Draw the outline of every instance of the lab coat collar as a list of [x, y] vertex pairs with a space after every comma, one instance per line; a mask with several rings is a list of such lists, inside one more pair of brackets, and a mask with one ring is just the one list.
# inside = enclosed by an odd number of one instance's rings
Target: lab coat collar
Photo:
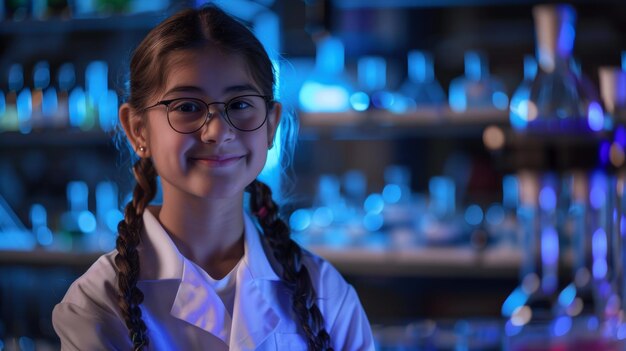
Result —
[[[221, 300], [214, 290], [203, 283], [205, 272], [182, 255], [158, 221], [150, 211], [144, 211], [145, 240], [139, 246], [141, 265], [140, 279], [149, 284], [173, 279], [180, 280], [170, 312], [173, 317], [183, 320], [218, 337], [234, 350], [251, 350], [257, 348], [276, 328], [280, 321], [280, 317], [266, 297], [256, 280], [280, 280], [270, 262], [272, 255], [251, 218], [244, 213], [244, 255], [236, 273], [237, 280], [235, 302], [232, 318], [227, 312]], [[155, 294], [158, 288], [154, 286]]]

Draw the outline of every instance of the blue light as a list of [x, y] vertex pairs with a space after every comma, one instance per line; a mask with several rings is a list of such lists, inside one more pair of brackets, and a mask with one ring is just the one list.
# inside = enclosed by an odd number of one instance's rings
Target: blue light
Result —
[[558, 297], [558, 301], [560, 306], [564, 307], [568, 307], [569, 306], [573, 303], [576, 296], [576, 289], [575, 285], [572, 283], [562, 290]]
[[587, 323], [587, 328], [590, 330], [597, 330], [599, 326], [599, 321], [597, 317], [593, 316], [591, 317], [589, 317], [589, 319]]
[[467, 108], [467, 100], [466, 96], [464, 92], [463, 85], [458, 82], [453, 81], [450, 86], [449, 101], [450, 108], [455, 112], [464, 112]]
[[474, 226], [478, 225], [482, 222], [483, 218], [483, 212], [479, 205], [473, 204], [469, 206], [468, 206], [465, 212], [464, 218], [467, 223]]
[[84, 233], [90, 233], [94, 231], [95, 231], [97, 223], [95, 217], [91, 212], [87, 211], [81, 211], [78, 216], [78, 226], [80, 231]]
[[67, 190], [67, 197], [69, 201], [70, 210], [74, 212], [86, 210], [88, 206], [88, 188], [86, 183], [82, 181], [73, 181], [68, 183]]
[[52, 244], [53, 242], [53, 236], [51, 231], [48, 227], [42, 226], [38, 227], [36, 231], [36, 235], [38, 243], [42, 246], [48, 246]]
[[294, 231], [303, 231], [309, 228], [311, 221], [311, 214], [309, 210], [303, 209], [298, 209], [292, 213], [289, 220], [290, 226]]
[[355, 111], [365, 111], [369, 108], [370, 102], [369, 96], [366, 93], [362, 92], [356, 92], [350, 96], [350, 103], [352, 107]]
[[620, 145], [624, 148], [626, 148], [626, 129], [621, 125], [620, 125], [616, 128], [614, 136], [614, 141]]
[[503, 205], [505, 208], [512, 209], [517, 208], [519, 200], [519, 181], [515, 175], [508, 175], [503, 177], [503, 183], [502, 181], [503, 191]]
[[40, 204], [35, 204], [31, 206], [30, 214], [30, 218], [32, 227], [35, 228], [42, 226], [46, 226], [47, 224], [47, 212], [45, 208]]
[[85, 73], [86, 88], [89, 99], [88, 101], [95, 105], [98, 101], [99, 102], [102, 95], [106, 94], [108, 87], [108, 66], [106, 62], [102, 61], [92, 61], [87, 67]]
[[455, 212], [455, 207], [456, 203], [455, 198], [455, 185], [453, 180], [447, 177], [436, 176], [431, 178], [429, 182], [429, 190], [431, 198], [431, 204], [433, 212], [438, 216], [441, 217], [448, 215]]
[[386, 82], [386, 62], [383, 57], [367, 56], [359, 59], [358, 62], [358, 80], [362, 87], [368, 91], [372, 91], [384, 89]]
[[606, 187], [606, 181], [604, 177], [601, 173], [597, 172], [592, 175], [591, 180], [591, 187], [589, 197], [590, 203], [593, 209], [600, 209], [605, 203], [606, 199], [606, 195], [605, 191]]
[[100, 98], [98, 106], [99, 106], [99, 123], [103, 131], [108, 132], [114, 130], [118, 120], [117, 116], [118, 112], [118, 96], [114, 91], [110, 90], [103, 94]]
[[506, 299], [502, 306], [501, 312], [503, 316], [507, 317], [511, 317], [516, 309], [524, 305], [528, 299], [528, 295], [525, 293], [521, 287], [517, 287]]
[[337, 38], [329, 36], [317, 42], [316, 68], [322, 72], [333, 74], [337, 74], [343, 72], [345, 61], [345, 51], [343, 43]]
[[303, 84], [299, 94], [299, 101], [301, 109], [306, 112], [345, 112], [349, 110], [350, 106], [348, 89], [344, 86], [331, 84], [327, 85], [312, 81], [308, 81]]
[[505, 325], [505, 332], [507, 336], [514, 336], [520, 333], [523, 328], [524, 327], [520, 325], [520, 326], [515, 325], [510, 321], [512, 320], [508, 320]]
[[59, 67], [57, 75], [58, 85], [59, 83], [59, 89], [63, 91], [68, 91], [74, 86], [75, 82], [75, 69], [73, 64], [69, 63], [65, 63]]
[[504, 221], [505, 217], [505, 213], [504, 209], [501, 205], [497, 204], [492, 204], [489, 208], [486, 213], [486, 220], [490, 225], [494, 225], [495, 226], [499, 225]]
[[588, 124], [590, 128], [594, 131], [601, 131], [604, 127], [604, 114], [601, 105], [597, 102], [594, 101], [589, 104], [588, 111]]
[[381, 213], [384, 208], [384, 202], [383, 198], [380, 194], [374, 193], [368, 196], [364, 202], [364, 209], [366, 212], [376, 214]]
[[[620, 234], [622, 237], [626, 237], [626, 215], [621, 215], [620, 226]], [[624, 240], [623, 238], [622, 240]]]
[[568, 333], [571, 329], [572, 325], [572, 321], [571, 317], [567, 316], [559, 316], [554, 322], [553, 332], [555, 336], [559, 337], [564, 335]]
[[366, 230], [371, 232], [375, 232], [381, 229], [384, 223], [384, 220], [382, 215], [378, 213], [367, 213], [363, 218], [363, 225]]
[[593, 262], [592, 266], [593, 276], [597, 279], [601, 279], [605, 277], [607, 273], [607, 236], [605, 232], [602, 228], [598, 228], [593, 234], [592, 239], [592, 250]]
[[31, 93], [29, 89], [24, 89], [18, 94], [17, 99], [17, 113], [19, 125], [20, 132], [24, 134], [30, 133], [32, 129], [31, 121], [32, 111], [32, 97]]
[[558, 52], [560, 57], [565, 57], [569, 55], [572, 51], [575, 39], [576, 32], [573, 23], [575, 14], [573, 13], [573, 9], [569, 7], [561, 6], [561, 10], [564, 12], [565, 21], [572, 21], [563, 23], [560, 29], [559, 38], [557, 45]]
[[541, 237], [541, 250], [542, 260], [543, 264], [548, 265], [553, 265], [557, 262], [559, 254], [559, 248], [558, 235], [556, 231], [553, 227], [547, 227], [542, 230]]
[[112, 209], [107, 212], [105, 216], [105, 220], [107, 228], [113, 233], [117, 232], [117, 227], [120, 221], [123, 220], [124, 216], [123, 216], [122, 212], [116, 209]]
[[617, 336], [618, 340], [622, 340], [626, 339], [626, 324], [622, 324], [618, 327]]
[[58, 108], [58, 99], [56, 89], [50, 87], [43, 92], [42, 105], [42, 114], [46, 117], [51, 117], [57, 112]]
[[492, 98], [492, 102], [494, 106], [498, 109], [502, 110], [506, 110], [508, 108], [509, 104], [508, 96], [503, 92], [499, 91], [497, 91], [493, 93]]
[[606, 141], [602, 141], [598, 150], [599, 154], [600, 164], [603, 165], [607, 165], [609, 161], [610, 157], [610, 152], [611, 146], [610, 142]]
[[4, 116], [6, 112], [6, 101], [5, 96], [3, 92], [0, 92], [0, 116], [4, 117]]
[[523, 129], [527, 127], [528, 121], [528, 103], [530, 96], [530, 90], [526, 89], [522, 91], [517, 91], [511, 100], [510, 110], [510, 114], [509, 116], [512, 127], [516, 129]]
[[546, 186], [541, 189], [539, 196], [539, 203], [541, 208], [545, 211], [553, 211], [556, 207], [557, 199], [555, 191], [552, 187]]
[[400, 186], [396, 184], [387, 184], [384, 188], [382, 194], [384, 201], [387, 203], [393, 204], [399, 202], [402, 194]]
[[332, 224], [334, 217], [333, 213], [331, 209], [327, 207], [319, 207], [314, 211], [312, 220], [315, 225], [322, 227], [326, 227]]
[[87, 110], [86, 107], [86, 96], [84, 92], [81, 87], [77, 87], [73, 89], [69, 95], [68, 101], [69, 109], [69, 120], [70, 126], [75, 127], [79, 127], [83, 124], [86, 117]]

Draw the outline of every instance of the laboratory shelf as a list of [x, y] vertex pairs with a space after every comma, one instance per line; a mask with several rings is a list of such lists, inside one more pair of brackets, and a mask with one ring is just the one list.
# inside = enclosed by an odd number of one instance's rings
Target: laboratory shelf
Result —
[[118, 15], [78, 18], [52, 18], [43, 20], [31, 19], [27, 19], [19, 21], [7, 20], [0, 22], [0, 35], [20, 35], [63, 34], [75, 32], [118, 31], [141, 30], [146, 31], [152, 28], [167, 16], [166, 14], [147, 13], [143, 14]]
[[[489, 248], [480, 252], [468, 247], [426, 247], [401, 250], [387, 250], [367, 248], [333, 248], [326, 246], [310, 246], [308, 249], [331, 262], [342, 273], [350, 275], [370, 275], [394, 277], [414, 276], [511, 278], [517, 275], [522, 253], [512, 248]], [[60, 252], [41, 250], [32, 251], [0, 251], [0, 265], [33, 266], [65, 266], [73, 268], [86, 268], [94, 262], [103, 253], [99, 252]]]

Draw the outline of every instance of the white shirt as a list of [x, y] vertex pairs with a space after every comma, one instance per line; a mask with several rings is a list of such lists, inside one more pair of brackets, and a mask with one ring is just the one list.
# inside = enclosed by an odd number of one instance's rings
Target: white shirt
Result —
[[[138, 286], [144, 294], [144, 301], [141, 305], [142, 315], [148, 330], [149, 350], [307, 350], [306, 340], [299, 332], [299, 324], [291, 308], [291, 293], [271, 266], [277, 267], [271, 255], [266, 255], [259, 232], [250, 218], [245, 215], [244, 255], [236, 270], [235, 294], [232, 314], [228, 312], [209, 281], [206, 272], [182, 255], [158, 221], [148, 210], [143, 215], [145, 230], [138, 248], [141, 268]], [[79, 278], [71, 285], [63, 300], [53, 310], [53, 325], [61, 340], [63, 350], [132, 350], [132, 345], [117, 303], [117, 281], [114, 260], [116, 250], [102, 256]], [[303, 250], [303, 262], [308, 269], [317, 295], [317, 304], [324, 318], [326, 329], [330, 335], [332, 346], [335, 350], [374, 350], [374, 343], [369, 323], [355, 291], [327, 261]]]

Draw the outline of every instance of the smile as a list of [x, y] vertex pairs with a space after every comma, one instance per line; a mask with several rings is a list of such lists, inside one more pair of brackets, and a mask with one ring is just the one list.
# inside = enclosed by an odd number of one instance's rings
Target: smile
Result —
[[195, 157], [189, 158], [192, 162], [203, 165], [213, 168], [218, 168], [231, 166], [239, 161], [244, 158], [244, 156], [238, 155], [228, 155], [224, 156], [204, 157], [193, 158]]

